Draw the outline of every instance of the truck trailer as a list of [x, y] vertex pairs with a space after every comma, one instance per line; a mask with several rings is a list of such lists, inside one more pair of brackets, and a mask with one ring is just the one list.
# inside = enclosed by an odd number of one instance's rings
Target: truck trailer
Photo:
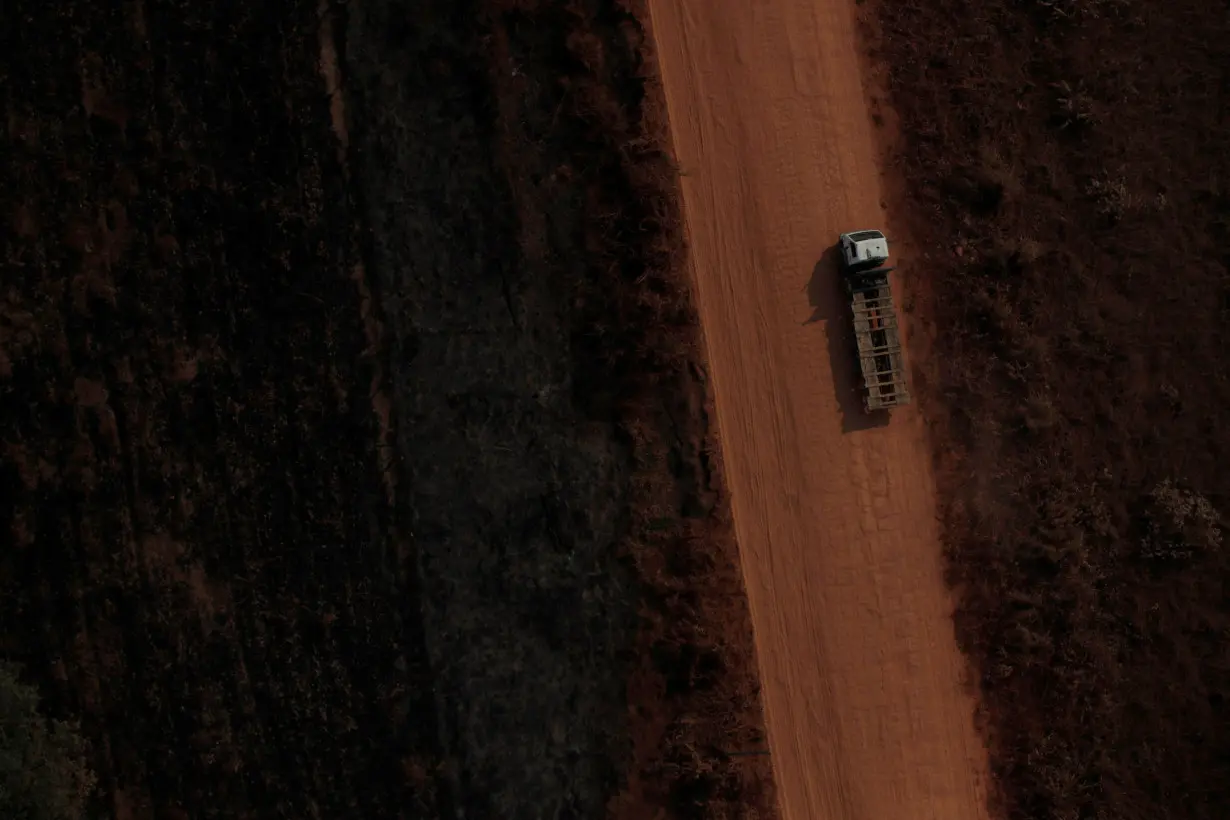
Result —
[[883, 411], [908, 404], [910, 399], [906, 378], [904, 358], [897, 316], [888, 275], [895, 268], [885, 265], [889, 257], [888, 240], [882, 232], [875, 230], [862, 230], [839, 235], [839, 250], [841, 274], [850, 301], [853, 329], [860, 366], [864, 412]]

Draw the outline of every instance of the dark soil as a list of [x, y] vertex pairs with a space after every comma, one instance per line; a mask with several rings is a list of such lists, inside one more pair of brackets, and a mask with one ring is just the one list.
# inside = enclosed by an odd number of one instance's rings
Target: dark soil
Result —
[[1139, 0], [1004, 0], [989, 3], [939, 0], [880, 4], [867, 18], [900, 123], [894, 174], [904, 180], [903, 208], [923, 249], [903, 267], [934, 349], [915, 377], [940, 442], [959, 444], [959, 454], [941, 460], [951, 580], [960, 593], [958, 636], [977, 667], [1003, 814], [1016, 818], [1215, 818], [1230, 812], [1230, 735], [1225, 732], [1230, 684], [1230, 552], [1220, 543], [1220, 513], [1230, 509], [1230, 440], [1219, 425], [1230, 396], [1223, 356], [1230, 298], [1230, 137], [1225, 99], [1230, 68], [1230, 23], [1224, 4], [1198, 0], [1150, 3]]
[[81, 720], [100, 779], [99, 809], [114, 817], [549, 817], [748, 816], [771, 803], [748, 620], [711, 431], [705, 374], [681, 260], [673, 184], [638, 10], [609, 0], [544, 5], [489, 1], [201, 4], [140, 0], [122, 5], [17, 3], [0, 62], [7, 125], [0, 165], [6, 272], [0, 308], [0, 428], [5, 448], [0, 509], [8, 538], [0, 560], [0, 653], [25, 664], [52, 714]]

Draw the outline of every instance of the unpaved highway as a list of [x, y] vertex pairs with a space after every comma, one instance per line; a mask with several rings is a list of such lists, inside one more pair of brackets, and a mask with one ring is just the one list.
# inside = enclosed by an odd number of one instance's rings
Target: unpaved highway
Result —
[[899, 411], [886, 426], [867, 427], [853, 391], [855, 362], [830, 249], [841, 232], [885, 224], [873, 128], [860, 80], [853, 3], [846, 0], [652, 0], [652, 21], [682, 179], [690, 242], [715, 389], [725, 460], [759, 650], [771, 747], [783, 814], [788, 819], [959, 820], [985, 817], [986, 760], [973, 723], [973, 703], [963, 690], [963, 661], [956, 647], [941, 563], [929, 453], [921, 420], [912, 408]]

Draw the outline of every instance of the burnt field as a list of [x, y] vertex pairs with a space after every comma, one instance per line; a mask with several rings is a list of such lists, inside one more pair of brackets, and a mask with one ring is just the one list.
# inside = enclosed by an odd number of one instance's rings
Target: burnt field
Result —
[[1223, 541], [1223, 512], [1230, 510], [1229, 437], [1221, 424], [1230, 394], [1224, 361], [1230, 293], [1230, 132], [1227, 128], [1228, 24], [1224, 4], [1185, 0], [1161, 4], [1127, 0], [940, 2], [885, 2], [866, 12], [872, 44], [899, 121], [883, 123], [897, 134], [891, 173], [902, 180], [901, 208], [922, 248], [904, 271], [932, 348], [915, 375], [938, 440], [959, 446], [940, 461], [951, 578], [959, 593], [958, 636], [976, 667], [1003, 815], [1016, 818], [1214, 818], [1230, 810], [1230, 738], [1224, 730], [1230, 685], [1229, 552]]
[[750, 634], [713, 435], [706, 377], [681, 263], [676, 206], [645, 34], [631, 5], [606, 0], [549, 5], [523, 2], [135, 3], [16, 3], [0, 63], [5, 121], [0, 165], [5, 264], [0, 310], [0, 508], [6, 540], [0, 559], [0, 655], [21, 662], [51, 715], [80, 721], [99, 782], [95, 808], [114, 818], [235, 817], [650, 817], [748, 816], [771, 803]]

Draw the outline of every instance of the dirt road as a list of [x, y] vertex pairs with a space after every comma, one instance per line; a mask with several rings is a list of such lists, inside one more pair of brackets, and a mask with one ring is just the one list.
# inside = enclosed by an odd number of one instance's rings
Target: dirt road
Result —
[[955, 645], [941, 563], [929, 455], [920, 418], [911, 408], [897, 413], [886, 426], [868, 427], [854, 394], [855, 363], [830, 247], [840, 232], [885, 225], [873, 129], [860, 80], [852, 4], [846, 0], [653, 0], [652, 19], [679, 162], [692, 252], [715, 387], [726, 465], [758, 643], [770, 739], [784, 816], [790, 820], [916, 818], [957, 819], [985, 817], [985, 754], [973, 727], [973, 703], [962, 689], [963, 661]]

